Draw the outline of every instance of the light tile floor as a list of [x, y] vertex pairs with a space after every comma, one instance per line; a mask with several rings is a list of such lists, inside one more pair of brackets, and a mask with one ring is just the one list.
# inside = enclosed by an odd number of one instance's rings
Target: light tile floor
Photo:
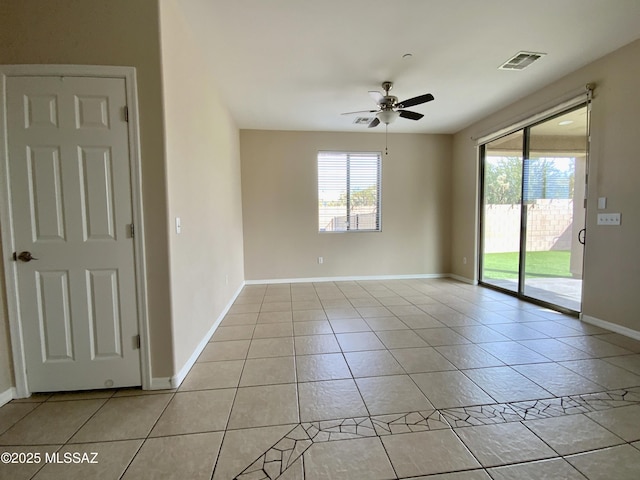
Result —
[[[545, 479], [640, 479], [640, 342], [483, 288], [442, 279], [346, 282], [306, 284], [275, 284], [245, 287], [178, 391], [145, 392], [135, 389], [35, 395], [0, 407], [0, 451], [23, 464], [0, 463], [1, 479], [155, 479], [162, 478], [230, 480], [401, 479], [462, 480]], [[64, 463], [78, 458], [84, 463]]]

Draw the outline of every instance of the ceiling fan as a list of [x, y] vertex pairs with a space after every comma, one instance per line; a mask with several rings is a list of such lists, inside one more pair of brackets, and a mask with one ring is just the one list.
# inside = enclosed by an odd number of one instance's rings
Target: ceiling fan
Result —
[[369, 94], [378, 105], [378, 110], [368, 110], [342, 113], [345, 115], [364, 113], [375, 113], [376, 117], [368, 124], [368, 128], [372, 128], [382, 123], [388, 125], [394, 121], [398, 116], [413, 120], [420, 120], [424, 115], [416, 112], [405, 110], [405, 108], [422, 104], [434, 100], [433, 95], [429, 93], [415, 97], [399, 102], [397, 97], [388, 94], [393, 87], [393, 83], [389, 81], [382, 82], [382, 88], [386, 91], [384, 95], [377, 91], [369, 91]]

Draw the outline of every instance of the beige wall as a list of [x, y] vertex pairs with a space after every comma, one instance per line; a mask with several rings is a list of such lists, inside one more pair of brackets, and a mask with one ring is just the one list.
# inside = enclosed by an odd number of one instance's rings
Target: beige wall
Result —
[[[159, 16], [157, 0], [58, 0], [46, 3], [41, 0], [22, 0], [2, 3], [0, 18], [0, 64], [74, 64], [136, 66], [138, 84], [145, 226], [147, 258], [149, 316], [151, 335], [152, 373], [154, 377], [169, 377], [174, 371], [171, 336], [166, 204], [164, 154], [163, 140], [161, 74], [159, 34]], [[6, 370], [0, 354], [0, 371]], [[0, 379], [7, 377], [2, 373]]]
[[[318, 150], [361, 151], [384, 151], [385, 141], [384, 134], [271, 131], [242, 130], [240, 135], [242, 162], [242, 191], [245, 255], [245, 275], [247, 280], [311, 278], [325, 277], [427, 274], [449, 273], [450, 268], [450, 182], [451, 136], [438, 135], [389, 134], [389, 155], [382, 155], [382, 232], [318, 233], [317, 154]], [[316, 262], [319, 256], [325, 258], [322, 266]]]
[[[587, 215], [587, 239], [584, 268], [584, 296], [583, 311], [586, 315], [640, 331], [640, 303], [637, 298], [640, 287], [640, 255], [638, 251], [638, 239], [640, 235], [638, 184], [640, 177], [640, 163], [638, 159], [638, 113], [640, 109], [640, 96], [637, 91], [640, 74], [640, 41], [636, 41], [601, 59], [592, 63], [518, 102], [459, 132], [454, 136], [453, 159], [453, 232], [452, 267], [454, 273], [469, 278], [474, 278], [473, 262], [463, 265], [462, 256], [472, 258], [476, 251], [475, 238], [477, 211], [477, 176], [478, 160], [474, 141], [470, 139], [504, 126], [509, 122], [544, 106], [590, 82], [597, 83], [592, 112], [592, 137]], [[602, 196], [608, 197], [606, 212], [622, 212], [622, 225], [618, 227], [596, 226], [597, 198]]]
[[[179, 372], [243, 282], [243, 251], [239, 145], [238, 130], [216, 93], [214, 77], [204, 66], [200, 48], [193, 40], [181, 12], [172, 0], [161, 1], [161, 20], [164, 106], [165, 110], [165, 139], [167, 162], [167, 187], [169, 208], [170, 262], [175, 369]], [[181, 217], [182, 233], [176, 234], [174, 225], [175, 217]]]

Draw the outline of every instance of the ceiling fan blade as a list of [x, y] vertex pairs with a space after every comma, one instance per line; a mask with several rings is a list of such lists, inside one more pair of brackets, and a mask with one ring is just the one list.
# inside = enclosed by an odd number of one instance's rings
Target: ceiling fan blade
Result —
[[377, 116], [375, 119], [371, 121], [371, 122], [368, 126], [368, 128], [373, 128], [377, 126], [380, 122], [379, 118]]
[[341, 115], [342, 115], [361, 114], [362, 113], [375, 113], [379, 111], [377, 110], [363, 110], [361, 111], [357, 111], [341, 113]]
[[404, 110], [399, 110], [399, 113], [400, 117], [401, 117], [413, 120], [418, 120], [425, 116], [424, 115], [420, 113]]
[[420, 96], [414, 97], [398, 103], [398, 108], [404, 108], [413, 106], [425, 103], [434, 100], [433, 94], [425, 94]]
[[376, 104], [380, 105], [382, 102], [384, 98], [384, 97], [380, 92], [376, 91], [369, 91], [369, 94], [376, 103]]

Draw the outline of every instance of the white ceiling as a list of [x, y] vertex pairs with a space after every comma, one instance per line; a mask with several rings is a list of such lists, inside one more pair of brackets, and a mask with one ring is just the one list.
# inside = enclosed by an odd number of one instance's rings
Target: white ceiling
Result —
[[[354, 116], [341, 116], [341, 112], [376, 108], [367, 91], [381, 90], [380, 83], [387, 79], [395, 83], [392, 93], [401, 100], [431, 92], [436, 101], [410, 108], [425, 115], [419, 122], [400, 118], [388, 128], [390, 132], [427, 133], [453, 133], [590, 62], [640, 37], [640, 0], [208, 0], [177, 0], [212, 70], [220, 93], [240, 129], [347, 131], [382, 131], [383, 126], [368, 130], [365, 125], [353, 125]], [[548, 53], [524, 71], [504, 71], [497, 68], [520, 50]], [[407, 52], [413, 55], [408, 59], [402, 58]]]

